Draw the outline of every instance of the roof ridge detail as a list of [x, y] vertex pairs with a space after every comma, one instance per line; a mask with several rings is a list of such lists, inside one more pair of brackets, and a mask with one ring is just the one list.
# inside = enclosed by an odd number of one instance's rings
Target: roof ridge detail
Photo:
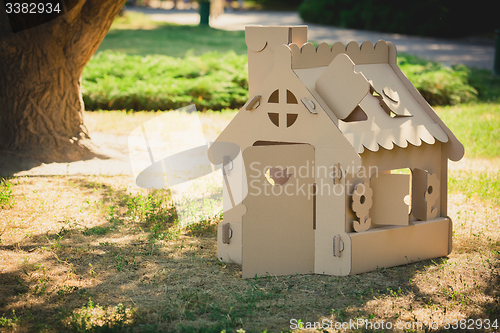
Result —
[[328, 66], [335, 57], [341, 53], [346, 53], [352, 60], [356, 64], [366, 64], [389, 63], [390, 58], [390, 54], [394, 50], [390, 46], [392, 43], [380, 40], [374, 45], [369, 41], [365, 41], [360, 45], [356, 42], [350, 42], [345, 46], [340, 42], [336, 42], [331, 46], [326, 43], [321, 43], [316, 47], [311, 43], [305, 43], [300, 47], [296, 44], [288, 44], [292, 52], [292, 68], [297, 69], [312, 68], [317, 67]]

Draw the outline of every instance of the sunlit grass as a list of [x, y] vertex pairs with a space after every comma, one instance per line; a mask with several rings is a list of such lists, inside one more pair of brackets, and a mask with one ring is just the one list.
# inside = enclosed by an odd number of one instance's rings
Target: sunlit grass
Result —
[[0, 209], [8, 208], [12, 207], [14, 201], [12, 193], [12, 183], [7, 179], [0, 177]]
[[226, 53], [231, 50], [239, 55], [244, 55], [247, 51], [243, 31], [226, 31], [203, 26], [189, 26], [153, 21], [146, 14], [127, 12], [125, 16], [116, 19], [110, 31], [106, 36], [99, 48], [98, 51], [110, 50], [131, 55], [166, 55], [174, 57], [183, 57], [188, 53], [194, 55], [201, 55], [208, 52]]
[[[145, 111], [133, 112], [121, 110], [109, 111], [101, 111], [85, 112], [84, 117], [85, 124], [91, 133], [96, 132], [103, 132], [120, 135], [129, 135], [134, 129], [148, 121], [169, 111], [163, 111], [151, 112]], [[234, 117], [238, 110], [234, 109], [215, 111], [211, 110], [197, 113], [204, 132], [209, 137], [215, 138], [227, 125]]]
[[439, 116], [461, 142], [464, 145], [467, 157], [472, 158], [478, 157], [489, 158], [500, 157], [500, 104], [496, 103], [481, 103], [479, 104], [463, 104], [455, 106], [439, 107], [435, 108]]
[[451, 192], [461, 192], [469, 199], [473, 198], [488, 202], [500, 207], [500, 170], [496, 173], [477, 172], [469, 171], [460, 171], [456, 172], [451, 172], [448, 184]]

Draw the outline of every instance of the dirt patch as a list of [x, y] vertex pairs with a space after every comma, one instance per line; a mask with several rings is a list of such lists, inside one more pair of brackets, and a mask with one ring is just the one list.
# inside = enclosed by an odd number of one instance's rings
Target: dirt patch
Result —
[[465, 156], [460, 161], [456, 162], [450, 161], [448, 162], [449, 170], [452, 171], [478, 172], [495, 173], [500, 172], [500, 158], [492, 159], [486, 159], [476, 158], [472, 159]]
[[128, 143], [126, 135], [119, 135], [110, 133], [94, 132], [92, 135], [92, 139], [95, 149], [93, 150], [98, 156], [91, 159], [65, 163], [46, 163], [14, 154], [10, 154], [6, 153], [0, 160], [0, 174], [4, 176], [14, 175], [17, 176], [50, 175], [132, 175], [128, 150]]
[[[47, 175], [126, 175], [133, 176], [130, 160], [128, 144], [128, 136], [134, 129], [148, 121], [165, 114], [165, 112], [140, 112], [128, 113], [124, 111], [102, 112], [85, 112], [84, 117], [85, 123], [91, 135], [95, 157], [91, 159], [65, 163], [46, 163], [7, 152], [0, 152], [0, 175], [4, 176]], [[205, 135], [210, 138], [216, 138], [235, 115], [237, 111], [225, 111], [223, 112], [214, 112], [200, 113], [199, 118]], [[169, 144], [176, 145], [175, 141]]]

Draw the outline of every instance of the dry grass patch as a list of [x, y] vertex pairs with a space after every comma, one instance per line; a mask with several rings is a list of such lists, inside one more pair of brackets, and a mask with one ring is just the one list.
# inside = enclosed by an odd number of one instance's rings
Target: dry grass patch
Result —
[[305, 323], [324, 320], [343, 321], [360, 319], [396, 322], [473, 318], [497, 319], [499, 311], [500, 208], [467, 199], [461, 193], [450, 196], [450, 215], [454, 222], [454, 252], [448, 257], [346, 277], [312, 275], [274, 276], [242, 280], [240, 266], [221, 263], [216, 258], [215, 228], [218, 218], [182, 229], [176, 225], [174, 212], [171, 208], [166, 191], [135, 190], [127, 177], [29, 177], [11, 179], [14, 202], [13, 207], [0, 210], [0, 332], [121, 332], [129, 330], [135, 332], [178, 331], [185, 332], [235, 330], [242, 328], [248, 331], [289, 331], [291, 318], [300, 319]]
[[[84, 114], [84, 120], [86, 125], [90, 132], [103, 132], [118, 135], [129, 135], [134, 129], [148, 121], [167, 112], [172, 113], [172, 111], [160, 111], [154, 112], [142, 111], [136, 112], [120, 110], [116, 111], [86, 111]], [[233, 110], [229, 109], [221, 111], [215, 111], [197, 112], [204, 131], [207, 135], [217, 137], [234, 117], [238, 110]]]

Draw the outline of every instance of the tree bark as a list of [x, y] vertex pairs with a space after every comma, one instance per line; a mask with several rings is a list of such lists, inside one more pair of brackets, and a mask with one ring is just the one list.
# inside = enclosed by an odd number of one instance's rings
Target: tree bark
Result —
[[97, 49], [126, 0], [73, 0], [70, 10], [63, 15], [43, 24], [14, 33], [4, 6], [8, 0], [0, 2], [0, 149], [23, 152], [43, 161], [66, 161], [79, 159], [90, 153], [85, 142], [89, 137], [83, 122], [84, 105], [81, 96], [81, 76], [83, 69]]

